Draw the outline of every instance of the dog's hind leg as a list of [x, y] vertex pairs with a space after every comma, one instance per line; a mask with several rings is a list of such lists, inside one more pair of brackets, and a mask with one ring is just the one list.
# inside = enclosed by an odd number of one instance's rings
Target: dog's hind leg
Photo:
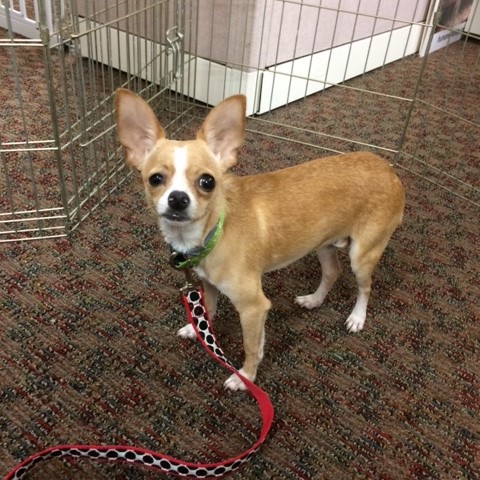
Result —
[[320, 306], [323, 302], [326, 296], [342, 272], [341, 266], [337, 256], [337, 248], [333, 244], [319, 248], [317, 251], [318, 258], [320, 262], [322, 271], [321, 283], [318, 288], [313, 294], [302, 296], [297, 296], [295, 302], [301, 306], [310, 309]]
[[372, 244], [354, 240], [352, 241], [349, 253], [351, 262], [351, 266], [356, 278], [358, 289], [357, 299], [354, 308], [345, 323], [347, 330], [351, 332], [358, 332], [362, 330], [364, 325], [371, 288], [372, 278], [372, 274], [388, 242], [390, 235], [379, 239], [372, 247]]

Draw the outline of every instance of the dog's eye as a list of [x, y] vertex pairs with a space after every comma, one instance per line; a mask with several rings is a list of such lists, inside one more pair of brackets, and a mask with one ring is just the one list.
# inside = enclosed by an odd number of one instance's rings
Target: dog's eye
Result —
[[151, 186], [155, 187], [160, 185], [164, 183], [165, 180], [163, 175], [159, 173], [154, 173], [156, 174], [152, 174], [149, 178], [149, 182]]
[[210, 192], [214, 190], [215, 186], [215, 181], [214, 177], [208, 174], [204, 174], [199, 177], [198, 182], [199, 187], [203, 190], [207, 192]]

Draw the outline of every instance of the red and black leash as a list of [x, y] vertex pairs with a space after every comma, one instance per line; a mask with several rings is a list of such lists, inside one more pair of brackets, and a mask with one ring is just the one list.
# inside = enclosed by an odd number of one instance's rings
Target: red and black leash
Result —
[[201, 289], [193, 286], [187, 282], [187, 286], [182, 291], [182, 302], [185, 307], [188, 319], [194, 328], [197, 336], [203, 346], [210, 355], [226, 369], [238, 375], [258, 404], [262, 419], [262, 427], [257, 440], [250, 448], [235, 457], [215, 463], [201, 464], [188, 462], [146, 449], [137, 447], [116, 445], [58, 445], [33, 454], [17, 465], [5, 475], [3, 480], [21, 480], [34, 467], [39, 464], [55, 458], [68, 458], [98, 460], [113, 462], [121, 462], [155, 469], [167, 474], [171, 474], [188, 478], [217, 478], [236, 470], [251, 458], [264, 441], [272, 424], [274, 411], [268, 395], [262, 390], [238, 372], [225, 356], [217, 342], [212, 329], [204, 303], [203, 293]]

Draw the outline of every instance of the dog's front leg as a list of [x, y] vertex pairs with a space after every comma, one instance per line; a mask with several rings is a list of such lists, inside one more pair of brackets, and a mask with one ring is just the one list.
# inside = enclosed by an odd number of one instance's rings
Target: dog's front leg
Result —
[[202, 283], [203, 285], [205, 304], [210, 321], [212, 320], [216, 314], [218, 298], [218, 293], [219, 295], [218, 289], [207, 281], [203, 279]]
[[[264, 328], [267, 315], [272, 303], [264, 296], [263, 292], [260, 291], [255, 298], [234, 303], [240, 315], [240, 319], [242, 328], [245, 357], [243, 366], [239, 372], [245, 377], [252, 381], [255, 381], [258, 366], [263, 357], [265, 334]], [[246, 387], [242, 380], [234, 373], [225, 381], [224, 387], [233, 390], [245, 390]]]

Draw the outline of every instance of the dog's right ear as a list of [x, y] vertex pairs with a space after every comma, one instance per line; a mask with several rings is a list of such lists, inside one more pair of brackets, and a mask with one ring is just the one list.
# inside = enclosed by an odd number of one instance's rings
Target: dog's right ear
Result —
[[165, 133], [158, 122], [154, 113], [150, 107], [141, 97], [130, 91], [123, 88], [116, 89], [114, 100], [115, 110], [116, 130], [119, 141], [125, 149], [127, 163], [132, 166], [140, 170], [144, 163], [148, 154], [152, 149], [158, 140], [165, 137]]

